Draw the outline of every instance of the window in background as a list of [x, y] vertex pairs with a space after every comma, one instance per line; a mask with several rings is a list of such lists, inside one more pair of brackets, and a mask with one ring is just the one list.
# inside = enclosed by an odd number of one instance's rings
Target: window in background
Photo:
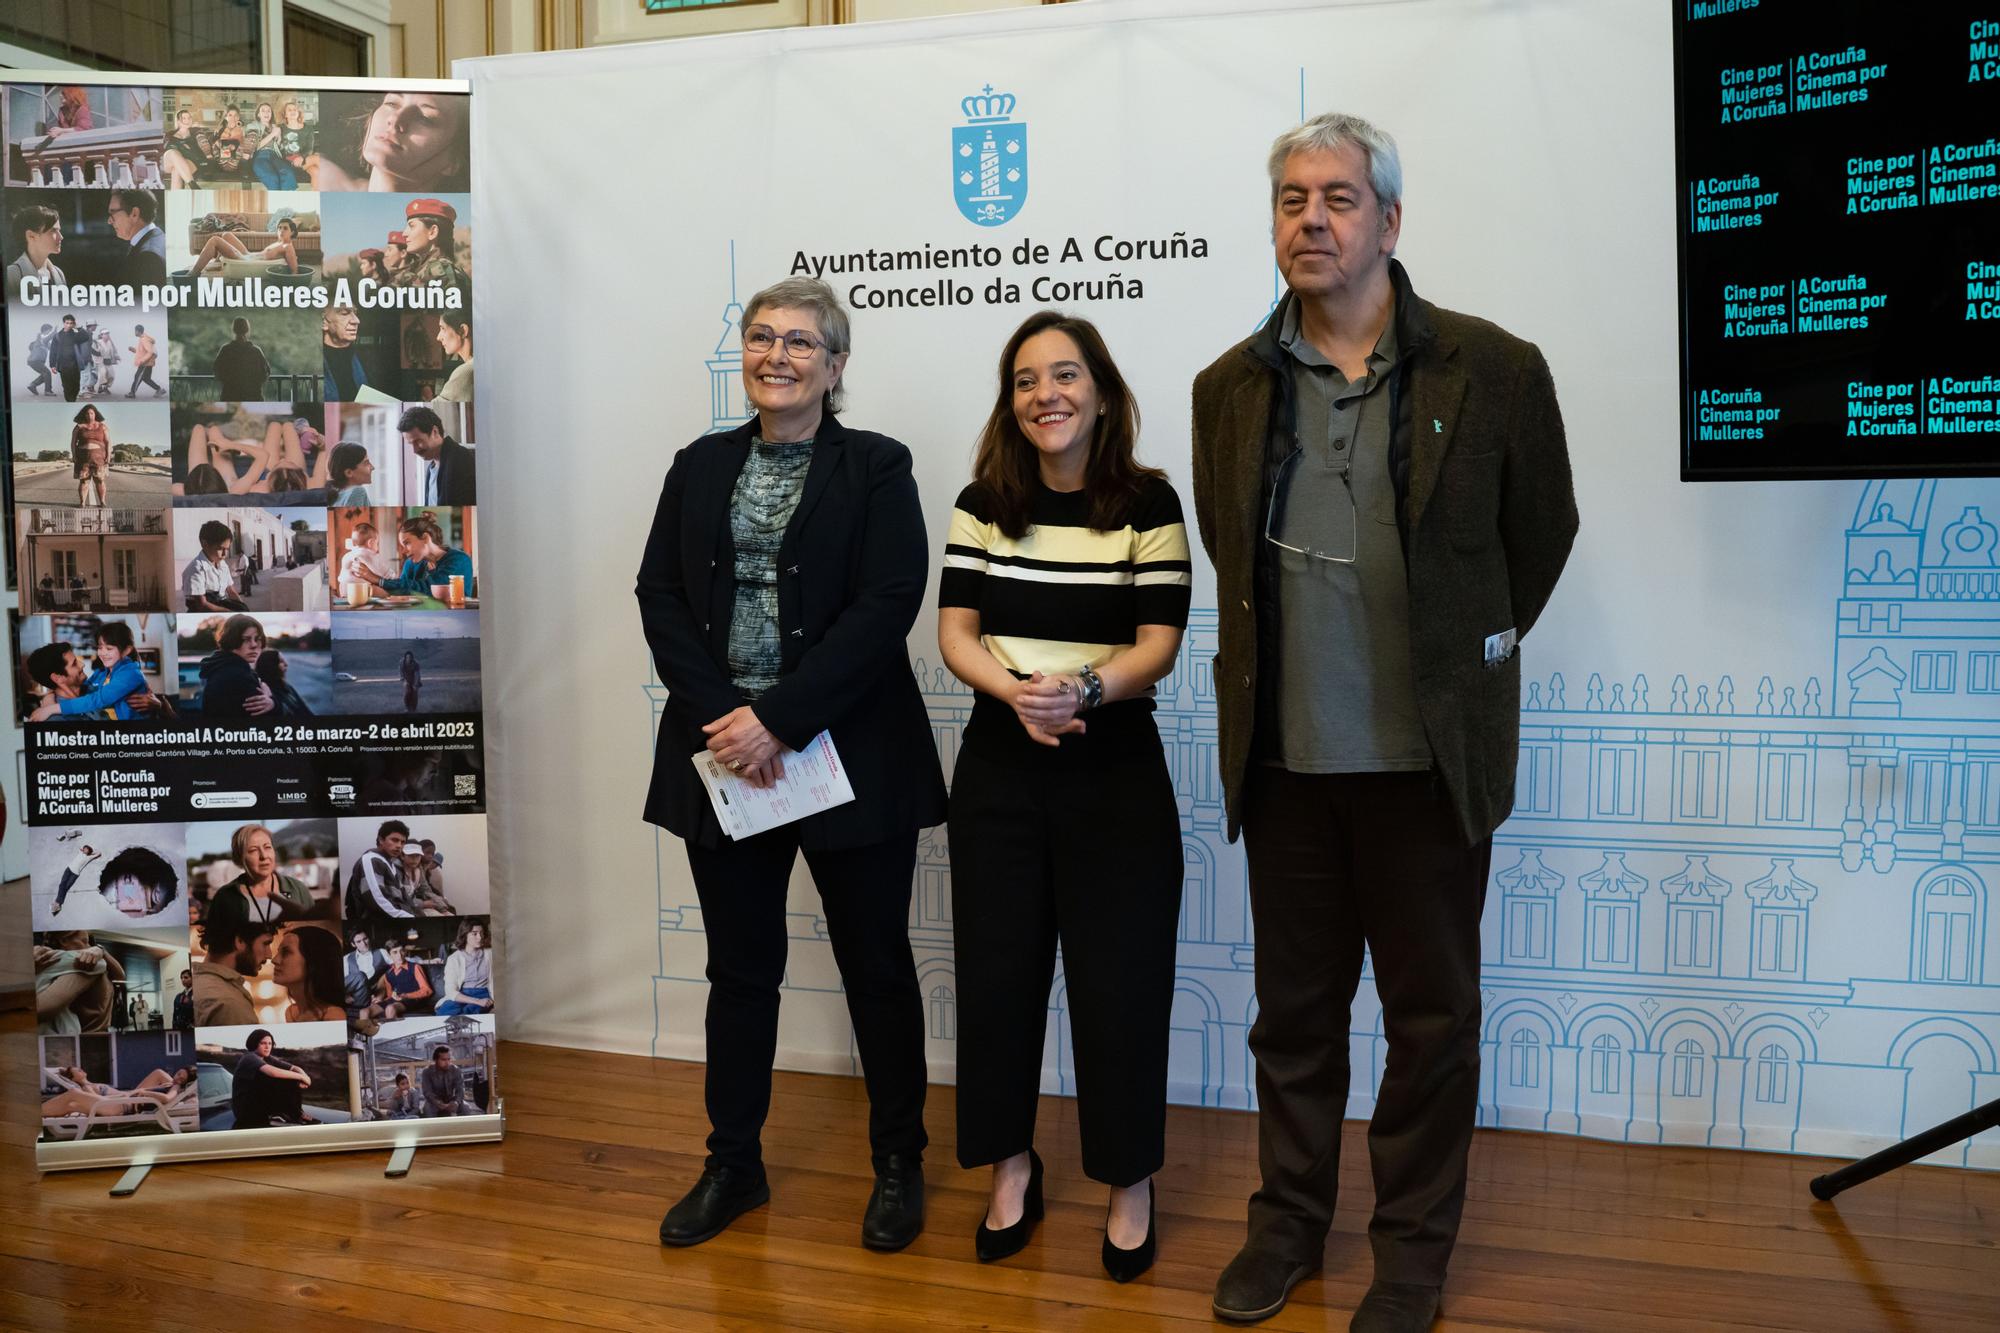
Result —
[[1539, 1088], [1541, 1084], [1541, 1060], [1542, 1048], [1539, 1036], [1531, 1030], [1521, 1029], [1514, 1033], [1509, 1043], [1509, 1081], [1512, 1086], [1520, 1088]]
[[1690, 1098], [1703, 1096], [1707, 1063], [1705, 1046], [1698, 1039], [1687, 1038], [1676, 1044], [1673, 1055], [1671, 1092], [1673, 1096]]
[[257, 73], [262, 70], [261, 0], [173, 0], [168, 5], [155, 0], [9, 0], [0, 7], [0, 39], [93, 68], [192, 73]]
[[1803, 974], [1802, 963], [1808, 913], [1799, 908], [1767, 907], [1761, 905], [1753, 909], [1753, 959], [1751, 975], [1755, 978], [1800, 978]]
[[1809, 751], [1766, 749], [1763, 753], [1763, 771], [1762, 818], [1765, 823], [1807, 823], [1811, 813], [1811, 759]]
[[[50, 185], [68, 183], [58, 176], [66, 168], [77, 184], [105, 185], [115, 162], [139, 178], [145, 169], [139, 159], [156, 153], [161, 132], [162, 100], [160, 88], [70, 84], [10, 83], [5, 86], [6, 123], [13, 136], [5, 149], [4, 174], [0, 174], [0, 183], [9, 186], [43, 185], [45, 172]], [[80, 89], [90, 128], [64, 145], [37, 144], [32, 155], [28, 147], [64, 122], [64, 103]], [[65, 78], [90, 77], [82, 72]], [[74, 123], [80, 128], [84, 123], [80, 115]]]
[[365, 77], [370, 74], [370, 40], [367, 34], [287, 5], [284, 11], [285, 71], [290, 75]]
[[1639, 796], [1643, 781], [1641, 748], [1636, 744], [1592, 743], [1593, 778], [1593, 817], [1637, 821], [1641, 817]]
[[752, 4], [774, 3], [776, 0], [644, 0], [645, 11], [650, 14], [709, 8], [730, 7]]
[[1558, 751], [1555, 743], [1541, 743], [1522, 741], [1518, 750], [1515, 814], [1554, 815], [1557, 789]]
[[1986, 652], [1968, 653], [1968, 691], [1975, 693], [2000, 693], [2000, 653]]
[[929, 996], [929, 1023], [931, 1039], [943, 1041], [955, 1041], [956, 1033], [955, 994], [949, 986], [941, 984], [931, 990]]
[[1726, 786], [1728, 770], [1726, 754], [1720, 746], [1676, 746], [1678, 765], [1677, 822], [1721, 822], [1728, 802]]
[[1911, 687], [1914, 693], [1954, 693], [1956, 653], [1949, 651], [1919, 651], [1912, 654], [1913, 676]]
[[1504, 953], [1507, 964], [1552, 967], [1552, 933], [1554, 901], [1550, 898], [1518, 895], [1509, 891], [1504, 900], [1503, 927]]
[[1590, 1065], [1591, 1093], [1615, 1095], [1620, 1092], [1624, 1058], [1617, 1036], [1610, 1034], [1599, 1034], [1591, 1042]]
[[[157, 89], [152, 88], [82, 85], [94, 128], [148, 124], [157, 132], [161, 111]], [[7, 85], [9, 123], [22, 126], [30, 133], [46, 133], [49, 127], [56, 124], [61, 110], [63, 85], [18, 83]]]
[[1776, 1042], [1762, 1046], [1757, 1056], [1755, 1097], [1758, 1102], [1771, 1103], [1783, 1103], [1788, 1101], [1791, 1064], [1790, 1052]]

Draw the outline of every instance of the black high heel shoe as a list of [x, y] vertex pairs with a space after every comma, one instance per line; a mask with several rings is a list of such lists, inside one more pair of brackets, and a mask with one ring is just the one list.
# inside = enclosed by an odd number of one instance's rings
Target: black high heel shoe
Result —
[[1102, 1245], [1102, 1263], [1107, 1273], [1117, 1282], [1126, 1283], [1146, 1272], [1155, 1260], [1157, 1231], [1156, 1214], [1157, 1187], [1149, 1180], [1148, 1232], [1144, 1241], [1133, 1249], [1123, 1249], [1113, 1244], [1107, 1232]]
[[996, 1230], [986, 1226], [983, 1217], [975, 1235], [975, 1252], [979, 1262], [992, 1262], [1012, 1256], [1025, 1247], [1036, 1225], [1044, 1216], [1043, 1185], [1043, 1163], [1031, 1147], [1029, 1181], [1024, 1194], [1022, 1216], [1015, 1224]]

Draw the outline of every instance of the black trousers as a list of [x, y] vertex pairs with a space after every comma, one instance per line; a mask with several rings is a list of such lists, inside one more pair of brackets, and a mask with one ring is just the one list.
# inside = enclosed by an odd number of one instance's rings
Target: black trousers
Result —
[[[706, 1106], [712, 1129], [708, 1138], [709, 1164], [755, 1169], [761, 1165], [761, 1130], [768, 1113], [778, 1032], [779, 992], [787, 959], [786, 904], [788, 881], [799, 850], [796, 824], [710, 850], [687, 844], [690, 867], [703, 913], [708, 951]], [[917, 838], [914, 830], [882, 843], [853, 849], [809, 850], [804, 853], [824, 908], [829, 939], [843, 985], [870, 1100], [869, 1132], [873, 1159], [878, 1168], [890, 1153], [920, 1157], [928, 1141], [922, 1120], [926, 1091], [923, 1012], [907, 927]]]
[[290, 1079], [277, 1079], [261, 1073], [236, 1075], [238, 1079], [252, 1080], [241, 1103], [241, 1114], [235, 1122], [234, 1128], [268, 1128], [276, 1119], [288, 1124], [302, 1123], [305, 1118], [302, 1085]]
[[79, 393], [82, 373], [80, 369], [62, 369], [57, 372], [63, 385], [64, 397], [66, 401], [76, 401]]
[[1078, 761], [1054, 751], [1042, 762], [1000, 762], [969, 733], [956, 766], [949, 815], [957, 982], [958, 1158], [964, 1168], [988, 1165], [1027, 1150], [1033, 1142], [1054, 962], [1060, 940], [1073, 1048], [1083, 1166], [1089, 1177], [1119, 1187], [1137, 1184], [1163, 1165], [1169, 1028], [1183, 869], [1178, 806], [1151, 717], [1141, 717], [1145, 730], [1122, 757]]
[[1250, 1248], [1315, 1264], [1324, 1248], [1337, 1194], [1340, 1138], [1350, 1083], [1350, 1010], [1368, 948], [1388, 1042], [1387, 1065], [1367, 1136], [1377, 1201], [1369, 1232], [1378, 1280], [1442, 1284], [1461, 1218], [1479, 1078], [1479, 927], [1491, 852], [1490, 839], [1467, 848], [1441, 785], [1428, 773], [1300, 775], [1258, 767], [1251, 772], [1244, 818], [1260, 1012], [1248, 1039], [1256, 1063], [1261, 1184], [1249, 1203]]

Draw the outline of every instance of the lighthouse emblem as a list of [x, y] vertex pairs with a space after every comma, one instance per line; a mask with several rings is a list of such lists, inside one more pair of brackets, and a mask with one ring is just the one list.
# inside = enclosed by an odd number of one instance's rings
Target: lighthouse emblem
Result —
[[980, 226], [1000, 226], [1015, 217], [1025, 200], [1028, 184], [1027, 126], [1012, 119], [1016, 98], [1010, 93], [995, 93], [989, 83], [981, 91], [960, 101], [967, 123], [952, 130], [954, 196], [962, 215]]

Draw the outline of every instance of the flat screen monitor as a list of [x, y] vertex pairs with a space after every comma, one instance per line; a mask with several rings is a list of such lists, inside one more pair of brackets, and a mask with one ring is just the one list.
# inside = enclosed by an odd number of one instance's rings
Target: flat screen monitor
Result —
[[2000, 0], [1674, 0], [1682, 427], [1681, 472], [1684, 480], [2000, 475]]

